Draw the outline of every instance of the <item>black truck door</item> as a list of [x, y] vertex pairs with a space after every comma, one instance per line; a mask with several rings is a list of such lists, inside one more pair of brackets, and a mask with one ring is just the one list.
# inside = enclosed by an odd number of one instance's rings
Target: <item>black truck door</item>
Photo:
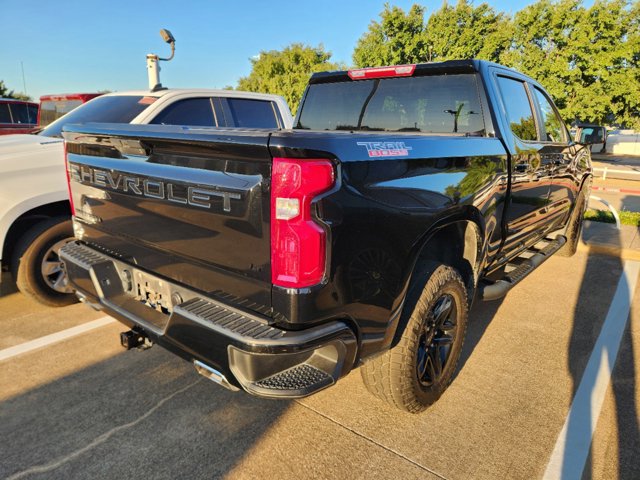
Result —
[[540, 239], [548, 229], [550, 222], [549, 197], [552, 175], [552, 165], [549, 158], [542, 153], [547, 144], [541, 141], [535, 113], [536, 109], [532, 94], [525, 81], [514, 76], [503, 74], [501, 69], [495, 76], [503, 107], [503, 112], [506, 116], [506, 127], [502, 133], [511, 155], [511, 197], [503, 220], [506, 224], [506, 236], [503, 251], [504, 257], [508, 258]]
[[564, 225], [580, 187], [580, 181], [576, 171], [575, 157], [576, 151], [575, 147], [571, 145], [570, 138], [565, 125], [547, 94], [537, 86], [530, 85], [533, 96], [540, 120], [541, 138], [545, 146], [541, 150], [542, 162], [551, 166], [552, 178], [548, 206], [550, 229], [559, 228]]

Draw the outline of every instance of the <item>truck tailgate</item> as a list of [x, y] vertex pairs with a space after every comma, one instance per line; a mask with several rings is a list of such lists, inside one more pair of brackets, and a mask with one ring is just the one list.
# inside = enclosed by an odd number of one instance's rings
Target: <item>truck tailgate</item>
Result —
[[162, 126], [145, 126], [102, 124], [66, 127], [67, 157], [70, 189], [77, 222], [76, 235], [84, 242], [137, 267], [207, 294], [264, 314], [269, 314], [271, 306], [270, 237], [270, 206], [269, 187], [271, 160], [268, 148], [269, 132], [203, 129]]

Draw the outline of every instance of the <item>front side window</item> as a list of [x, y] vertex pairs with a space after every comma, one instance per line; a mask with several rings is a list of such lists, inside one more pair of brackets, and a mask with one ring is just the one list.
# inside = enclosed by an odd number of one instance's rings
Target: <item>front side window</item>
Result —
[[505, 105], [511, 131], [519, 138], [526, 141], [534, 141], [538, 139], [534, 115], [524, 83], [518, 80], [505, 77], [499, 76], [498, 81], [503, 101]]
[[484, 135], [484, 124], [475, 75], [462, 74], [458, 75], [440, 75], [336, 82], [310, 85], [301, 111], [297, 128], [320, 130], [348, 130], [480, 135]]
[[216, 126], [211, 99], [207, 98], [192, 98], [178, 101], [168, 106], [150, 122], [153, 124], [212, 127]]
[[566, 130], [561, 119], [557, 114], [547, 97], [537, 88], [535, 88], [535, 95], [541, 111], [544, 123], [545, 131], [545, 140], [551, 142], [562, 143], [566, 142]]

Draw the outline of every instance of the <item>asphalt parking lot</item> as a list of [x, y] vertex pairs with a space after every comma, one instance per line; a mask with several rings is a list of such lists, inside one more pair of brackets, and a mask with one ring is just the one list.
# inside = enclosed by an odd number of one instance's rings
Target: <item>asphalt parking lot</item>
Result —
[[[157, 347], [144, 351], [122, 351], [117, 334], [124, 329], [117, 322], [98, 321], [105, 316], [80, 304], [55, 310], [32, 304], [3, 280], [0, 304], [3, 331], [0, 344], [0, 477], [17, 478], [420, 478], [557, 478], [559, 471], [568, 479], [584, 464], [583, 478], [640, 478], [639, 384], [637, 353], [640, 349], [640, 298], [635, 287], [639, 263], [580, 252], [571, 259], [552, 258], [501, 301], [474, 305], [461, 368], [453, 384], [436, 405], [421, 415], [402, 414], [367, 394], [357, 370], [328, 390], [300, 401], [269, 401], [227, 391], [197, 375], [189, 364]], [[32, 341], [82, 325], [92, 328], [65, 340], [31, 349]]]

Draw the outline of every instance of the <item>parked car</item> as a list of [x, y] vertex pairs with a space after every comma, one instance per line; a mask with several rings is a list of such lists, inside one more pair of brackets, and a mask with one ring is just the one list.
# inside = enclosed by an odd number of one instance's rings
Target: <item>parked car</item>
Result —
[[552, 101], [538, 82], [509, 68], [481, 61], [464, 60], [319, 73], [312, 75], [292, 130], [216, 131], [153, 125], [66, 125], [68, 174], [77, 240], [62, 247], [61, 257], [81, 300], [115, 317], [131, 329], [120, 336], [126, 348], [158, 343], [193, 363], [199, 373], [228, 388], [270, 398], [304, 397], [330, 386], [360, 365], [365, 385], [372, 393], [404, 411], [419, 412], [437, 400], [453, 379], [465, 336], [469, 309], [473, 299], [499, 299], [555, 253], [571, 257], [576, 251], [591, 183], [590, 150], [573, 142]]
[[37, 129], [38, 115], [38, 104], [36, 103], [13, 99], [0, 98], [0, 135], [19, 134], [30, 133]]
[[101, 93], [74, 93], [70, 94], [45, 95], [40, 97], [40, 106], [38, 118], [38, 123], [40, 127], [45, 127], [59, 118], [92, 99], [102, 95]]
[[278, 96], [234, 91], [203, 89], [169, 89], [155, 92], [135, 91], [108, 94], [93, 99], [52, 123], [36, 135], [11, 135], [0, 139], [0, 233], [1, 261], [3, 268], [11, 271], [20, 291], [47, 305], [60, 306], [76, 301], [58, 254], [60, 247], [73, 238], [69, 200], [65, 175], [62, 130], [67, 123], [106, 122], [141, 124], [194, 125], [201, 127], [232, 127], [291, 128], [293, 119], [285, 100]]

